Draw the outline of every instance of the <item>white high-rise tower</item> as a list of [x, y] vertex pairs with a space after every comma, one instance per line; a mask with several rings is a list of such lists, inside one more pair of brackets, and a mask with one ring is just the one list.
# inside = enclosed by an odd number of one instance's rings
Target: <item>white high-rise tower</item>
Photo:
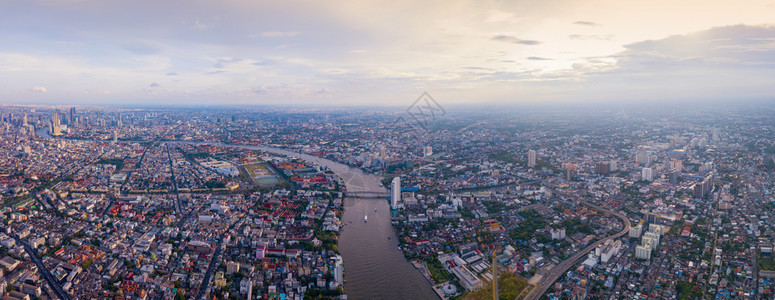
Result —
[[392, 180], [391, 195], [391, 207], [394, 209], [398, 208], [399, 203], [401, 196], [401, 182], [400, 177], [396, 177]]
[[433, 153], [432, 146], [426, 146], [424, 147], [423, 148], [423, 156], [425, 157], [433, 155]]
[[535, 167], [536, 165], [536, 151], [534, 150], [529, 150], [528, 153], [528, 167]]
[[654, 170], [651, 168], [643, 168], [642, 170], [641, 179], [645, 181], [652, 181], [654, 176]]

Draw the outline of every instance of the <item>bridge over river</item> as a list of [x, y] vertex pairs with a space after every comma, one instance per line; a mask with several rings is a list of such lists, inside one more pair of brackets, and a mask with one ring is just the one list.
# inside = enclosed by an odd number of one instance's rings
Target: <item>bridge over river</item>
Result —
[[[439, 299], [428, 280], [406, 260], [402, 252], [398, 247], [397, 237], [391, 223], [388, 202], [385, 198], [389, 195], [379, 176], [326, 159], [310, 155], [273, 147], [263, 146], [230, 145], [218, 143], [195, 143], [257, 150], [299, 158], [328, 168], [344, 181], [348, 196], [344, 204], [345, 209], [342, 219], [344, 226], [340, 236], [339, 247], [344, 263], [345, 291], [349, 299]], [[364, 216], [368, 216], [368, 222], [364, 222]], [[385, 199], [378, 202], [377, 198]], [[367, 201], [359, 201], [363, 199], [370, 199]]]

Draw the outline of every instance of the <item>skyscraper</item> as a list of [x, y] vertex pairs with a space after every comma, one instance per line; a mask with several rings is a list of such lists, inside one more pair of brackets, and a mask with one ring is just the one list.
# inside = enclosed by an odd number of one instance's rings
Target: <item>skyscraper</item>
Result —
[[653, 179], [653, 169], [651, 168], [643, 168], [642, 170], [642, 174], [641, 179], [645, 181], [652, 181]]
[[536, 151], [534, 150], [529, 150], [528, 153], [528, 167], [532, 167], [531, 168], [536, 166]]
[[52, 115], [52, 124], [56, 126], [60, 126], [61, 124], [59, 113], [58, 109], [57, 111], [56, 109]]
[[678, 159], [677, 159], [670, 161], [670, 169], [678, 172], [682, 172], [682, 160]]
[[391, 193], [391, 207], [394, 209], [398, 208], [399, 203], [401, 196], [401, 182], [400, 177], [396, 177], [392, 180]]
[[71, 107], [70, 110], [69, 120], [68, 124], [71, 126], [75, 124], [76, 122], [76, 115], [75, 117], [76, 112], [75, 107]]
[[433, 151], [431, 146], [426, 146], [424, 147], [423, 148], [423, 156], [425, 157], [433, 155]]
[[649, 154], [648, 154], [644, 151], [639, 149], [637, 153], [635, 158], [636, 162], [642, 165], [647, 165], [651, 163], [651, 158]]
[[54, 136], [61, 136], [62, 134], [61, 127], [61, 122], [59, 112], [58, 110], [54, 110], [56, 111], [52, 114], [51, 127], [51, 135]]
[[598, 162], [596, 163], [595, 164], [595, 173], [603, 175], [606, 175], [610, 173], [611, 171], [610, 164], [607, 162]]

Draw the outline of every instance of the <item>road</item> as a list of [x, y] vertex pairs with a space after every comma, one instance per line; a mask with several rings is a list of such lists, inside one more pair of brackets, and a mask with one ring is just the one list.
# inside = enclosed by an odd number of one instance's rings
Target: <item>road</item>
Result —
[[243, 217], [231, 224], [227, 230], [221, 235], [216, 243], [215, 250], [212, 256], [212, 258], [204, 277], [199, 290], [195, 299], [204, 299], [204, 294], [207, 289], [209, 285], [210, 279], [218, 264], [216, 262], [217, 258], [219, 257], [222, 250], [222, 243], [224, 235], [232, 231], [235, 227], [241, 225], [245, 217]]
[[182, 207], [179, 196], [179, 193], [177, 181], [175, 176], [174, 167], [172, 161], [171, 155], [168, 144], [165, 144], [167, 155], [168, 153], [168, 159], [170, 167], [171, 177], [172, 182], [173, 184], [175, 196], [175, 202], [174, 200], [175, 207], [178, 213], [178, 214], [183, 215]]
[[52, 288], [59, 298], [63, 299], [68, 300], [72, 299], [68, 293], [62, 289], [62, 288], [56, 280], [51, 274], [45, 266], [37, 255], [34, 249], [26, 242], [22, 240], [16, 235], [12, 235], [18, 244], [22, 244], [28, 254], [33, 262], [37, 265], [39, 271], [43, 276], [51, 288]]
[[[594, 209], [602, 212], [611, 214], [621, 219], [625, 225], [623, 230], [615, 234], [599, 240], [591, 244], [590, 245], [569, 258], [563, 261], [550, 270], [528, 294], [525, 299], [538, 299], [547, 292], [550, 287], [570, 268], [584, 258], [589, 252], [593, 250], [599, 245], [610, 239], [615, 239], [628, 234], [631, 224], [630, 219], [620, 213], [611, 211], [583, 200], [580, 200], [583, 204]], [[568, 195], [552, 190], [553, 193], [564, 196], [570, 197]]]

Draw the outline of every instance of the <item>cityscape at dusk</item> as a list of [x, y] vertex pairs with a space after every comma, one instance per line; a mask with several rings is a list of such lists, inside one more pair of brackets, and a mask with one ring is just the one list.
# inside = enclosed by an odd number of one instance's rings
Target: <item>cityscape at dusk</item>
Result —
[[0, 294], [3, 299], [369, 299], [518, 300], [775, 299], [775, 1], [469, 1], [186, 1], [0, 0]]

